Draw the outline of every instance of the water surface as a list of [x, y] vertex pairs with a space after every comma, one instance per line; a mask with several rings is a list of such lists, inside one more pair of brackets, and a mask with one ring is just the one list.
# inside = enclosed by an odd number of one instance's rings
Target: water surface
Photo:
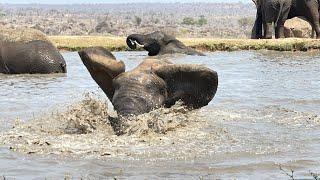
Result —
[[[310, 177], [309, 171], [320, 172], [320, 133], [319, 129], [320, 121], [320, 56], [315, 53], [284, 53], [268, 51], [241, 51], [237, 52], [222, 52], [208, 53], [206, 57], [188, 56], [174, 56], [173, 63], [203, 64], [217, 71], [219, 75], [219, 87], [215, 98], [209, 105], [191, 115], [189, 121], [195, 120], [192, 127], [178, 129], [165, 135], [156, 135], [157, 142], [141, 140], [134, 137], [121, 137], [118, 142], [110, 145], [110, 151], [119, 153], [106, 158], [99, 158], [94, 156], [44, 155], [30, 155], [9, 150], [5, 145], [0, 150], [0, 173], [9, 178], [23, 179], [30, 178], [61, 178], [65, 177], [102, 178], [106, 177], [135, 178], [139, 179], [143, 177], [154, 178], [206, 179], [221, 178], [253, 179], [258, 177], [267, 179], [274, 178], [289, 178], [279, 168], [280, 163], [286, 170], [293, 169], [296, 177]], [[0, 132], [6, 132], [12, 125], [17, 118], [27, 122], [51, 113], [66, 110], [67, 106], [79, 102], [86, 92], [92, 92], [101, 98], [106, 98], [84, 67], [76, 53], [63, 53], [68, 65], [68, 75], [0, 75], [0, 85], [2, 89], [0, 93]], [[116, 58], [124, 61], [127, 69], [131, 69], [140, 63], [147, 54], [143, 52], [115, 52]]]

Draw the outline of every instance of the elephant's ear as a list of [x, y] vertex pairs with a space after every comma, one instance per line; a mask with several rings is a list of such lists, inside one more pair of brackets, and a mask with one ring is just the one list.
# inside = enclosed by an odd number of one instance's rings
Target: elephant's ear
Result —
[[205, 106], [212, 100], [216, 93], [218, 85], [218, 76], [216, 72], [208, 68], [201, 65], [182, 65], [168, 64], [160, 66], [154, 68], [154, 72], [166, 82], [167, 86], [168, 94], [168, 98], [166, 102], [166, 106], [169, 107], [173, 105], [177, 100], [181, 99], [187, 107], [195, 108], [199, 108]]
[[92, 77], [108, 97], [111, 100], [113, 96], [114, 92], [113, 81], [114, 78], [125, 71], [125, 66], [123, 62], [121, 61], [117, 61], [115, 57], [108, 51], [104, 48], [100, 47], [91, 47], [78, 52], [80, 56], [83, 63], [86, 67], [90, 73]]

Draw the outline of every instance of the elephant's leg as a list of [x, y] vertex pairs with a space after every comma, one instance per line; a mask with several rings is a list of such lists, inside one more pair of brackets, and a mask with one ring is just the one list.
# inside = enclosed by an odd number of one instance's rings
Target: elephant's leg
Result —
[[[320, 25], [319, 21], [316, 20], [315, 23], [314, 29], [316, 33], [316, 38], [319, 39], [320, 39]], [[319, 18], [319, 14], [318, 13], [317, 18]]]
[[281, 9], [280, 7], [279, 17], [275, 23], [275, 37], [278, 38], [285, 38], [284, 31], [284, 25], [286, 20], [287, 20], [290, 10], [290, 8], [291, 4], [288, 4], [284, 3], [282, 7]]
[[317, 13], [316, 15], [315, 13], [310, 21], [312, 25], [312, 38], [314, 37], [314, 33], [316, 34], [316, 38], [319, 39], [320, 39], [320, 27], [319, 18], [319, 14]]
[[312, 27], [311, 38], [314, 38], [315, 36], [315, 31], [314, 27]]
[[253, 29], [252, 27], [251, 39], [261, 39], [262, 37], [262, 24], [263, 20], [262, 19], [262, 15], [261, 8], [258, 8], [257, 10], [256, 19], [254, 25]]
[[309, 12], [307, 12], [308, 16], [309, 14], [308, 21], [311, 22], [312, 26], [316, 33], [316, 38], [319, 39], [320, 39], [320, 30], [319, 13], [319, 5], [317, 1], [308, 0], [306, 5], [307, 5]]
[[272, 22], [268, 22], [266, 23], [265, 24], [265, 38], [268, 39], [272, 39], [273, 26]]
[[278, 24], [275, 29], [275, 37], [276, 39], [281, 38], [285, 38], [284, 31], [284, 23], [282, 24], [283, 23], [278, 23]]

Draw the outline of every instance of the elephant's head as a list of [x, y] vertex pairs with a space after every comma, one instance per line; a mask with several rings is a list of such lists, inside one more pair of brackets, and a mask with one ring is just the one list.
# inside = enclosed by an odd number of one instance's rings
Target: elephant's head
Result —
[[218, 82], [218, 77], [216, 72], [203, 66], [197, 65], [175, 65], [168, 62], [153, 59], [145, 60], [141, 64], [131, 71], [125, 72], [125, 64], [121, 61], [117, 61], [111, 53], [100, 47], [96, 48], [90, 48], [79, 52], [81, 59], [93, 78], [109, 98], [118, 114], [123, 117], [145, 113], [162, 106], [171, 107], [177, 100], [181, 99], [185, 105], [191, 108], [199, 108], [208, 104], [213, 98], [217, 90]]
[[147, 51], [149, 56], [153, 56], [157, 55], [166, 54], [181, 53], [191, 55], [205, 55], [202, 53], [198, 52], [193, 49], [186, 46], [181, 42], [174, 37], [166, 34], [160, 31], [157, 31], [152, 33], [144, 35], [140, 34], [133, 34], [128, 36], [126, 42], [130, 49], [136, 49], [138, 45], [139, 46], [142, 47]]

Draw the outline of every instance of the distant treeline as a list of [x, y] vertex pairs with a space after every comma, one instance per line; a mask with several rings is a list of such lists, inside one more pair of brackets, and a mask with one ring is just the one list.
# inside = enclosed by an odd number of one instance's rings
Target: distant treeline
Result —
[[183, 37], [204, 37], [227, 38], [249, 38], [255, 15], [255, 7], [253, 4], [235, 3], [173, 3], [169, 4], [163, 3], [139, 3], [135, 4], [108, 4], [76, 5], [13, 5], [3, 4], [0, 8], [0, 24], [9, 27], [32, 27], [40, 30], [49, 35], [106, 35], [125, 36], [132, 33], [143, 33], [157, 30], [161, 30], [176, 36]]

